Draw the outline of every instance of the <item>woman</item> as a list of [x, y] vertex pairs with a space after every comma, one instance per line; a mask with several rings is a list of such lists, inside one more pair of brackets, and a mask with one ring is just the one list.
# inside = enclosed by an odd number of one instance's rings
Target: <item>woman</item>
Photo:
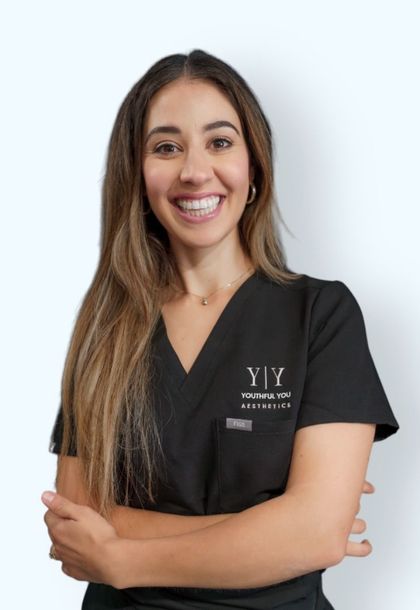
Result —
[[340, 281], [320, 280], [287, 269], [275, 221], [280, 219], [274, 196], [271, 129], [254, 93], [232, 67], [201, 50], [161, 58], [131, 89], [119, 110], [110, 140], [103, 190], [101, 251], [98, 269], [78, 315], [63, 374], [62, 399], [49, 450], [58, 454], [57, 495], [43, 495], [53, 558], [62, 562], [62, 570], [73, 578], [89, 581], [82, 610], [113, 608], [237, 608], [332, 609], [322, 590], [322, 572], [348, 555], [365, 556], [372, 550], [368, 542], [350, 542], [349, 534], [364, 531], [365, 523], [356, 517], [361, 492], [373, 490], [364, 480], [373, 441], [386, 438], [399, 429], [370, 356], [361, 311], [351, 291]]

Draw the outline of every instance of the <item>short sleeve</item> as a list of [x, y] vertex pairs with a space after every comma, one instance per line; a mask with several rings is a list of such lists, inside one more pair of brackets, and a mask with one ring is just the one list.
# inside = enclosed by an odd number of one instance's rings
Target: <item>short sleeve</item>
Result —
[[[50, 437], [49, 452], [56, 454], [60, 454], [62, 444], [63, 436], [63, 415], [62, 404], [60, 404], [51, 435]], [[74, 436], [74, 428], [72, 428], [72, 432], [70, 446], [68, 451], [66, 455], [73, 456], [77, 456], [75, 441]]]
[[344, 283], [340, 281], [332, 281], [320, 289], [312, 308], [308, 349], [307, 368], [302, 397], [297, 420], [297, 428], [319, 423], [340, 422], [376, 423], [375, 441], [386, 439], [400, 428], [394, 415], [380, 380], [369, 349], [363, 315], [356, 299]]

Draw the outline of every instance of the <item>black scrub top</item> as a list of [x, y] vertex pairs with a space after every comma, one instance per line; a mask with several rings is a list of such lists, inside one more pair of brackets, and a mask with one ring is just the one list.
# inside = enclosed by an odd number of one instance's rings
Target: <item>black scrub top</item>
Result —
[[[183, 515], [202, 515], [237, 512], [282, 494], [286, 487], [295, 431], [304, 426], [332, 422], [376, 423], [374, 441], [383, 440], [397, 431], [399, 426], [388, 401], [370, 353], [362, 312], [353, 294], [343, 282], [315, 278], [304, 274], [288, 285], [278, 285], [258, 269], [242, 283], [227, 303], [188, 373], [184, 369], [168, 338], [162, 315], [153, 338], [156, 378], [154, 393], [156, 413], [165, 457], [157, 494], [157, 504], [138, 503], [134, 489], [130, 506]], [[324, 569], [265, 587], [242, 589], [210, 589], [179, 587], [138, 587], [118, 591], [106, 585], [88, 584], [82, 610], [109, 608], [278, 608], [300, 610], [332, 608], [322, 591], [321, 575]], [[59, 453], [62, 433], [61, 405], [51, 437], [50, 452]]]

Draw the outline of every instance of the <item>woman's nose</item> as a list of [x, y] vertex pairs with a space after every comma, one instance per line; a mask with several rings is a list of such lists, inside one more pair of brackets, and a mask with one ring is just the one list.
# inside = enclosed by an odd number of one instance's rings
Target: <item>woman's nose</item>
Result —
[[180, 180], [184, 182], [201, 183], [206, 181], [213, 176], [213, 169], [211, 161], [205, 151], [189, 150], [185, 157], [180, 173]]

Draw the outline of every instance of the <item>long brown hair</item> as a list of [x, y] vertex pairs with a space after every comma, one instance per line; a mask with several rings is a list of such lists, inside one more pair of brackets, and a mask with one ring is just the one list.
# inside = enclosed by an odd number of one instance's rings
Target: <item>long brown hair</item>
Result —
[[[152, 212], [146, 196], [141, 164], [144, 121], [150, 100], [163, 86], [180, 78], [205, 80], [217, 87], [229, 100], [238, 114], [255, 173], [254, 182], [258, 194], [254, 202], [246, 206], [238, 226], [242, 246], [255, 267], [278, 283], [287, 283], [300, 276], [287, 270], [278, 230], [282, 220], [275, 198], [273, 183], [273, 153], [271, 129], [256, 96], [243, 78], [228, 64], [202, 50], [194, 49], [188, 54], [172, 54], [157, 61], [130, 90], [120, 107], [110, 136], [102, 192], [100, 255], [96, 272], [78, 313], [64, 366], [61, 391], [64, 430], [61, 455], [66, 455], [72, 440], [81, 463], [84, 482], [91, 501], [104, 516], [109, 516], [113, 505], [129, 503], [129, 489], [137, 489], [139, 501], [156, 502], [155, 487], [162, 447], [154, 415], [152, 386], [154, 374], [151, 340], [158, 322], [165, 288], [179, 277], [169, 246], [167, 233]], [[142, 460], [134, 462], [135, 452]]]

